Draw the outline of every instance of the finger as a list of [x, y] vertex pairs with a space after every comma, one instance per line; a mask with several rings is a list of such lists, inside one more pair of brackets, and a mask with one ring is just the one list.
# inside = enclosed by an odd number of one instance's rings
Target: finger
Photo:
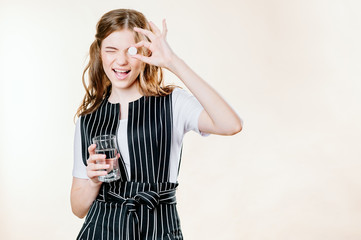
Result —
[[150, 58], [150, 57], [143, 56], [143, 55], [138, 54], [136, 55], [130, 56], [137, 59], [141, 61], [149, 64], [152, 65]]
[[134, 45], [134, 47], [138, 48], [142, 47], [146, 47], [148, 50], [150, 47], [151, 43], [147, 41], [143, 40]]
[[104, 176], [108, 174], [107, 171], [90, 171], [89, 173], [88, 171], [88, 176], [90, 179], [96, 177], [100, 176]]
[[90, 164], [92, 165], [88, 165], [88, 169], [86, 170], [91, 171], [95, 171], [108, 169], [111, 166], [108, 164]]
[[154, 33], [148, 30], [136, 27], [134, 27], [134, 31], [144, 34], [146, 36], [152, 41], [156, 38], [155, 37]]
[[96, 161], [105, 161], [106, 155], [104, 154], [94, 154], [90, 155], [87, 161], [88, 165], [90, 163], [96, 163]]
[[89, 157], [95, 160], [105, 160], [106, 156], [106, 154], [94, 154]]
[[96, 144], [92, 144], [88, 147], [88, 151], [90, 155], [93, 154], [95, 154]]
[[163, 29], [162, 36], [165, 37], [166, 37], [167, 33], [168, 29], [167, 31], [166, 19], [163, 19], [162, 24], [163, 22]]
[[151, 27], [151, 28], [156, 35], [161, 35], [161, 32], [159, 28], [151, 21], [149, 21], [149, 23]]

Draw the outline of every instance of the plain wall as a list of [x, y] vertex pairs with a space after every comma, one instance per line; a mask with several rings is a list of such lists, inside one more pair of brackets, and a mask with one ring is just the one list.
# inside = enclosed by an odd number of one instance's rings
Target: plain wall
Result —
[[[228, 101], [244, 121], [244, 131], [232, 137], [218, 136], [202, 137], [192, 132], [185, 136], [177, 199], [185, 239], [243, 239], [256, 240], [275, 239], [279, 240], [361, 239], [361, 149], [360, 145], [361, 127], [361, 77], [361, 30], [360, 2], [348, 0], [273, 0], [143, 1], [26, 1], [0, 0], [0, 200], [0, 239], [75, 239], [83, 222], [72, 214], [70, 206], [70, 190], [72, 177], [74, 124], [73, 117], [84, 95], [81, 76], [87, 60], [87, 53], [94, 36], [96, 23], [105, 12], [117, 8], [133, 8], [142, 12], [160, 27], [162, 18], [168, 19], [168, 41], [173, 50]], [[173, 74], [166, 72], [166, 81], [184, 86]]]

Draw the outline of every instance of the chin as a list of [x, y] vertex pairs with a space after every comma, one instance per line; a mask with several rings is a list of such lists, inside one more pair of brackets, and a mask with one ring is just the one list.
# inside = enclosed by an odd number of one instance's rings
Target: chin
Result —
[[133, 87], [136, 83], [136, 81], [134, 81], [131, 83], [128, 82], [130, 81], [124, 81], [122, 82], [118, 80], [114, 81], [112, 81], [112, 87], [119, 89], [128, 89]]

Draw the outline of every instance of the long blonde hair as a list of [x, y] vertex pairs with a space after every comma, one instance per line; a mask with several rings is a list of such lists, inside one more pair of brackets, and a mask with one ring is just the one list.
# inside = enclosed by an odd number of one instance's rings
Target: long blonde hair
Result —
[[[80, 106], [77, 111], [76, 116], [80, 116], [88, 114], [96, 110], [107, 95], [111, 93], [111, 83], [104, 71], [101, 58], [101, 44], [103, 40], [113, 32], [125, 29], [132, 30], [134, 33], [136, 43], [144, 39], [145, 40], [150, 41], [149, 39], [134, 31], [133, 30], [134, 27], [138, 27], [152, 31], [152, 30], [147, 20], [143, 14], [135, 10], [129, 9], [116, 9], [104, 14], [98, 22], [96, 28], [97, 32], [96, 33], [94, 42], [91, 44], [89, 52], [89, 61], [83, 72], [82, 80], [86, 93]], [[165, 96], [170, 94], [176, 86], [174, 85], [164, 85], [162, 68], [144, 63], [143, 68], [137, 79], [141, 93], [146, 96]], [[149, 57], [149, 51], [145, 48], [141, 48], [139, 53]], [[89, 85], [87, 86], [85, 79], [86, 72], [88, 76]]]

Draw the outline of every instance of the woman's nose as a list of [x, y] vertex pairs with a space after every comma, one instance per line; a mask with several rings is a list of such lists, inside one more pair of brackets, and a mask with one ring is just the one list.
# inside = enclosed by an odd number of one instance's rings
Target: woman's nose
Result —
[[120, 52], [116, 55], [116, 61], [119, 65], [123, 65], [128, 63], [128, 57], [126, 53]]

